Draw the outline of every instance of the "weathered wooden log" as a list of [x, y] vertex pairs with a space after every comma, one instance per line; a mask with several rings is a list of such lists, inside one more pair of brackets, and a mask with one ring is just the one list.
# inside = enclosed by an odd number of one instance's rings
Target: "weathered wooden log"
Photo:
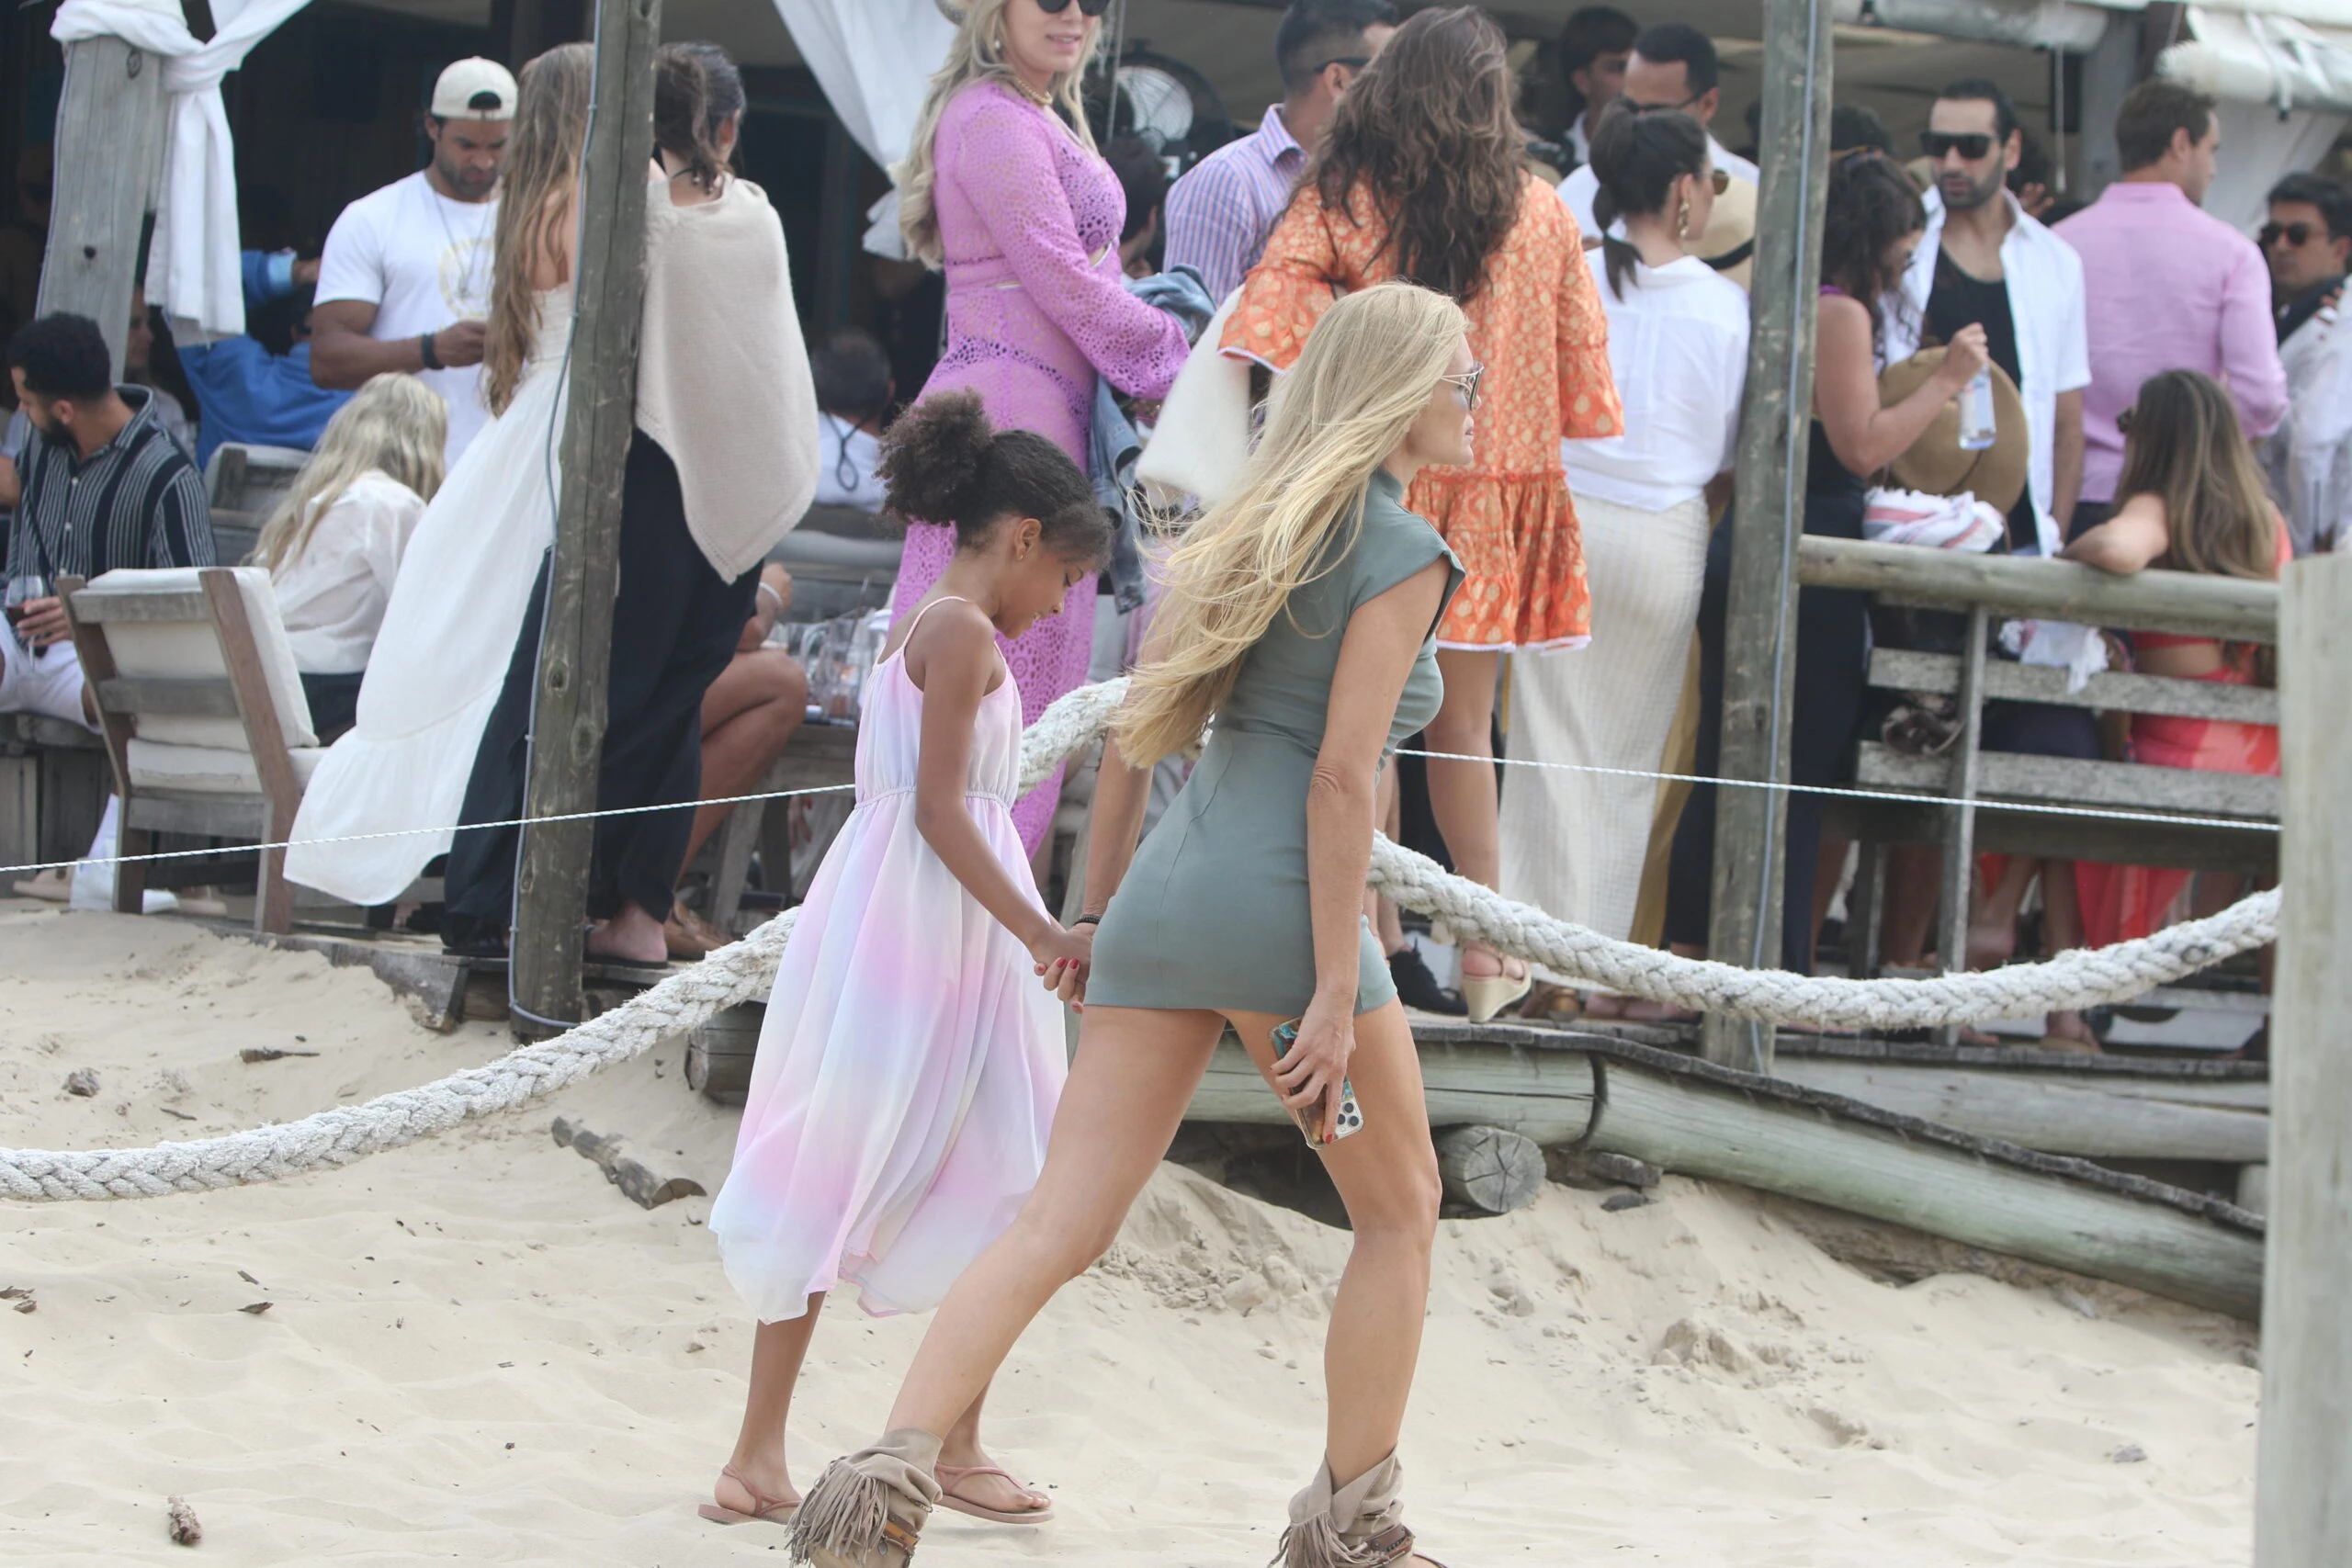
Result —
[[688, 1032], [684, 1070], [687, 1085], [718, 1105], [741, 1106], [746, 1098], [765, 1009], [763, 1003], [745, 1003], [720, 1012]]
[[1510, 1213], [1532, 1203], [1542, 1191], [1547, 1176], [1543, 1149], [1525, 1135], [1493, 1126], [1474, 1125], [1439, 1130], [1435, 1139], [1442, 1186], [1447, 1197], [1493, 1215]]
[[70, 312], [87, 316], [98, 324], [118, 378], [122, 373], [144, 216], [152, 205], [165, 122], [161, 59], [114, 36], [75, 40], [64, 46], [65, 74], [56, 127], [53, 196], [36, 313]]
[[2277, 641], [2279, 591], [2272, 582], [2156, 570], [2121, 577], [2070, 561], [2006, 555], [1990, 556], [1810, 536], [1798, 542], [1798, 570], [1804, 585], [1867, 591], [1901, 604], [1964, 609], [1981, 605], [1999, 615], [2038, 616], [2098, 626], [2138, 627], [2267, 643]]
[[550, 1129], [558, 1145], [570, 1146], [596, 1164], [609, 1180], [638, 1206], [650, 1210], [682, 1197], [706, 1194], [706, 1189], [685, 1177], [660, 1178], [639, 1162], [621, 1153], [621, 1141], [616, 1135], [598, 1134], [559, 1116]]

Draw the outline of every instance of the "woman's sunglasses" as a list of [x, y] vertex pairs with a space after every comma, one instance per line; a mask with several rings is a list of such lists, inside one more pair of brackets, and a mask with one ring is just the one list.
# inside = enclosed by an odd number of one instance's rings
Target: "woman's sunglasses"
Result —
[[1460, 375], [1441, 378], [1442, 384], [1453, 387], [1460, 395], [1467, 412], [1474, 412], [1481, 405], [1483, 378], [1487, 367], [1483, 364], [1475, 364], [1470, 370]]
[[1926, 155], [1932, 160], [1939, 160], [1952, 151], [1957, 151], [1964, 160], [1973, 162], [1986, 157], [1993, 149], [1996, 138], [1987, 133], [1940, 133], [1930, 130], [1921, 133], [1921, 146]]
[[1048, 15], [1059, 15], [1075, 3], [1082, 15], [1091, 18], [1101, 17], [1107, 10], [1112, 0], [1034, 0], [1039, 9]]
[[2312, 223], [2301, 221], [2281, 224], [2274, 221], [2266, 223], [2258, 232], [2258, 243], [2264, 248], [2269, 248], [2283, 238], [2290, 246], [2299, 248], [2310, 242], [2321, 231]]
[[2128, 435], [2135, 422], [2136, 407], [2128, 407], [2116, 414], [2115, 423], [2119, 434]]
[[1731, 182], [1731, 176], [1727, 169], [1714, 168], [1710, 171], [1709, 179], [1713, 194], [1719, 196], [1725, 194]]

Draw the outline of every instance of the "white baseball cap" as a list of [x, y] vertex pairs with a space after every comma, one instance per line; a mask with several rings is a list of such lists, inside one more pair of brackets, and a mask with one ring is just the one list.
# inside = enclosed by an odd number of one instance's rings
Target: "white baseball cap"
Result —
[[429, 113], [439, 119], [507, 120], [513, 118], [518, 95], [515, 79], [503, 65], [485, 58], [472, 57], [453, 62], [437, 78]]

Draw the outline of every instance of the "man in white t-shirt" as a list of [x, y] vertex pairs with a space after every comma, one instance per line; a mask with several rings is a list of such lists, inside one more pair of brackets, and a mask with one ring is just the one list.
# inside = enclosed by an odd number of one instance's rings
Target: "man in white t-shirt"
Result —
[[356, 389], [379, 373], [417, 373], [447, 401], [447, 460], [452, 468], [489, 416], [481, 390], [481, 369], [491, 303], [498, 179], [518, 92], [514, 77], [495, 62], [473, 57], [451, 63], [438, 77], [425, 125], [433, 158], [425, 168], [350, 204], [334, 224], [322, 256], [312, 321], [312, 378], [322, 388]]

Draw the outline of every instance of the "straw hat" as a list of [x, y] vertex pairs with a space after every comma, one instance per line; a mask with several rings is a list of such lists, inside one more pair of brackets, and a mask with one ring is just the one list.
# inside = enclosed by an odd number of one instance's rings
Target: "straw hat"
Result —
[[1753, 258], [1757, 195], [1757, 186], [1735, 175], [1723, 194], [1714, 198], [1707, 228], [1702, 235], [1686, 248], [1745, 290], [1749, 288]]
[[[1889, 466], [1894, 485], [1932, 495], [1948, 496], [1968, 491], [2006, 515], [2023, 494], [2028, 476], [2030, 440], [2025, 410], [2015, 384], [1998, 366], [1990, 366], [1996, 436], [1992, 446], [1975, 452], [1959, 446], [1960, 420], [1958, 399], [1945, 403], [1915, 443]], [[1946, 350], [1935, 346], [1888, 367], [1879, 378], [1882, 406], [1893, 406], [1912, 395], [1942, 366]]]

